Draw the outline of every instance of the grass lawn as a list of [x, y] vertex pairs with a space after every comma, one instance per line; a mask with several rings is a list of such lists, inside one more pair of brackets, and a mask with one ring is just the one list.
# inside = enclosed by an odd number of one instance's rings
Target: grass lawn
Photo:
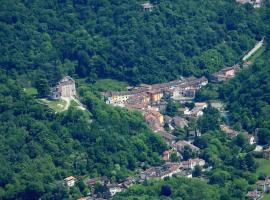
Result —
[[24, 92], [28, 95], [32, 96], [36, 96], [38, 94], [37, 89], [33, 87], [28, 87], [30, 88], [24, 88]]
[[264, 194], [263, 198], [260, 200], [270, 200], [270, 194]]
[[262, 159], [263, 158], [259, 159], [256, 159], [257, 163], [258, 161], [259, 166], [256, 172], [257, 176], [258, 175], [261, 173], [267, 174], [269, 177], [270, 173], [270, 160]]
[[100, 91], [117, 91], [126, 90], [126, 86], [127, 87], [129, 86], [128, 83], [115, 80], [111, 79], [99, 79], [101, 80], [97, 80], [95, 84], [94, 83], [93, 87]]
[[70, 106], [75, 107], [79, 106], [79, 105], [76, 101], [72, 100], [71, 99]]
[[59, 100], [52, 100], [44, 99], [40, 99], [41, 102], [47, 104], [45, 105], [49, 105], [47, 106], [52, 109], [56, 112], [60, 112], [64, 111], [67, 104], [67, 102], [61, 99]]

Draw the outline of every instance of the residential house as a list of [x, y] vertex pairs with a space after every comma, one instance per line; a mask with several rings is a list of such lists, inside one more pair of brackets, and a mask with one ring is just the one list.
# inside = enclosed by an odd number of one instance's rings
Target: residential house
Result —
[[263, 151], [263, 157], [267, 159], [270, 159], [270, 147], [264, 150]]
[[111, 196], [113, 196], [117, 193], [122, 192], [124, 190], [122, 186], [118, 184], [110, 184], [112, 185], [108, 185], [108, 188]]
[[135, 181], [134, 177], [127, 177], [126, 180], [121, 184], [126, 188], [128, 188], [132, 186], [135, 182]]
[[172, 153], [172, 151], [171, 150], [167, 150], [163, 152], [163, 155], [162, 160], [168, 162], [166, 161], [170, 161], [170, 157]]
[[193, 177], [191, 172], [184, 170], [185, 171], [181, 171], [175, 174], [177, 176], [189, 178], [192, 178]]
[[234, 77], [236, 73], [240, 70], [240, 66], [241, 65], [237, 64], [231, 67], [227, 67], [222, 69], [218, 72], [214, 73], [215, 74], [211, 75], [210, 79], [211, 81], [216, 83], [219, 82], [223, 82], [228, 80], [229, 79]]
[[189, 142], [184, 140], [181, 140], [177, 142], [176, 143], [171, 145], [173, 149], [179, 152], [182, 152], [186, 146], [188, 147], [193, 151], [198, 152], [200, 149]]
[[109, 179], [105, 176], [101, 176], [103, 177], [98, 177], [87, 180], [86, 183], [89, 187], [93, 187], [95, 184], [99, 183], [103, 185], [107, 182], [109, 182]]
[[246, 132], [244, 132], [244, 135], [248, 141], [249, 144], [251, 145], [256, 144], [256, 140], [254, 136], [250, 134], [249, 134]]
[[210, 105], [214, 108], [215, 108], [220, 112], [224, 111], [224, 104], [222, 102], [218, 101], [211, 101]]
[[195, 167], [196, 166], [204, 167], [203, 166], [205, 165], [205, 161], [202, 159], [197, 158], [195, 159], [190, 159], [186, 161], [183, 161], [181, 162], [183, 170], [184, 169], [189, 169], [193, 170]]
[[175, 174], [179, 173], [181, 171], [180, 168], [181, 165], [178, 163], [169, 163], [164, 165], [163, 164], [162, 169], [159, 174], [159, 177], [162, 179], [166, 177], [171, 177]]
[[195, 108], [190, 111], [190, 116], [197, 118], [201, 116], [203, 116], [203, 114], [204, 114], [202, 110], [199, 110]]
[[54, 88], [52, 88], [50, 97], [53, 99], [59, 99], [63, 97], [75, 97], [76, 95], [76, 90], [75, 81], [69, 76], [65, 76], [64, 78], [60, 80]]
[[153, 11], [154, 5], [149, 2], [147, 2], [142, 4], [141, 4], [143, 8], [144, 11], [151, 11], [149, 12]]
[[196, 101], [195, 106], [194, 108], [197, 110], [202, 110], [208, 107], [208, 104], [205, 102], [197, 102]]
[[246, 193], [246, 198], [249, 200], [258, 200], [262, 198], [262, 192], [257, 190], [252, 190], [254, 191], [248, 191], [247, 195]]
[[160, 101], [163, 96], [163, 92], [160, 90], [152, 90], [148, 92], [149, 97], [152, 104], [153, 103], [160, 102]]
[[260, 8], [262, 4], [262, 0], [236, 0], [237, 3], [243, 4], [248, 3], [252, 4], [254, 8]]
[[173, 118], [173, 122], [172, 122], [174, 126], [181, 128], [187, 127], [188, 125], [188, 121], [185, 119], [181, 117], [177, 116]]
[[157, 118], [161, 125], [162, 124], [164, 123], [164, 116], [159, 112], [153, 109], [147, 111], [149, 112], [149, 113]]
[[163, 130], [161, 130], [157, 133], [160, 133], [165, 140], [168, 145], [171, 145], [175, 143], [177, 139], [177, 137]]
[[190, 116], [191, 114], [191, 110], [190, 112], [189, 108], [185, 107], [186, 108], [180, 108], [177, 110], [187, 116]]
[[144, 115], [145, 120], [151, 129], [155, 130], [159, 130], [162, 129], [162, 126], [164, 122], [164, 118], [162, 114], [159, 112], [152, 109], [151, 110], [147, 110]]
[[124, 91], [122, 92], [111, 92], [103, 93], [106, 98], [107, 96], [107, 100], [106, 103], [108, 104], [112, 104], [118, 106], [122, 106], [122, 108], [132, 94], [130, 91]]
[[150, 168], [142, 172], [141, 171], [140, 178], [143, 180], [148, 180], [146, 179], [157, 177], [157, 171], [161, 169], [160, 167], [154, 167]]
[[164, 123], [171, 124], [173, 119], [173, 118], [167, 115], [165, 115], [164, 118]]
[[220, 125], [221, 130], [227, 134], [229, 134], [227, 135], [231, 138], [236, 137], [239, 133], [239, 132], [232, 129], [228, 126], [224, 125]]
[[65, 183], [65, 185], [69, 187], [73, 187], [75, 185], [76, 179], [76, 178], [72, 176], [68, 176], [70, 177], [67, 177], [64, 179]]
[[172, 94], [171, 98], [175, 100], [191, 100], [195, 98], [196, 91], [195, 89], [191, 89], [189, 85], [188, 88], [183, 88], [180, 86], [179, 86], [177, 87], [176, 88], [172, 90]]
[[270, 192], [270, 179], [265, 179], [267, 180], [260, 180], [256, 182], [257, 188], [263, 192], [267, 193]]
[[190, 136], [193, 137], [201, 137], [201, 131], [197, 129], [188, 129], [187, 132], [188, 130], [188, 134], [189, 138]]

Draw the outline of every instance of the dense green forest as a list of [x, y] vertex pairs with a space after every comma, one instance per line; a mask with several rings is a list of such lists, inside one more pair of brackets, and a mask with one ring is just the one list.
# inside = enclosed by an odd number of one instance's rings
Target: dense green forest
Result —
[[227, 103], [227, 107], [231, 113], [231, 117], [230, 121], [235, 125], [235, 128], [243, 128], [252, 133], [257, 134], [260, 144], [270, 144], [270, 122], [269, 118], [270, 106], [270, 69], [269, 65], [270, 59], [270, 46], [269, 42], [270, 34], [270, 9], [269, 2], [265, 1], [266, 5], [264, 9], [260, 13], [265, 25], [266, 35], [266, 39], [265, 50], [263, 54], [256, 60], [250, 68], [244, 70], [236, 76], [236, 78], [223, 85], [220, 89], [219, 93], [221, 98]]
[[132, 0], [53, 0], [49, 1], [39, 0], [2, 0], [0, 7], [0, 66], [25, 84], [46, 72], [46, 78], [52, 83], [59, 79], [62, 74], [76, 75], [80, 77], [87, 77], [92, 81], [99, 77], [108, 77], [128, 81], [134, 85], [141, 82], [150, 83], [174, 79], [178, 76], [200, 75], [215, 71], [224, 66], [233, 64], [264, 35], [264, 24], [260, 16], [251, 5], [240, 6], [233, 0], [191, 0], [187, 1], [177, 0], [170, 1], [164, 0], [153, 1], [154, 7], [152, 12], [143, 11], [140, 1]]
[[[30, 96], [25, 95], [21, 87], [1, 73], [0, 78], [0, 160], [0, 199], [38, 199], [40, 196], [43, 199], [62, 199], [68, 194], [62, 183], [64, 178], [71, 175], [81, 177], [88, 176], [94, 177], [100, 175], [106, 175], [116, 181], [120, 181], [125, 177], [130, 174], [143, 162], [149, 165], [154, 165], [160, 163], [160, 154], [166, 147], [161, 138], [155, 135], [148, 129], [143, 121], [142, 116], [138, 113], [110, 107], [96, 98], [93, 93], [85, 88], [81, 89], [83, 100], [90, 110], [90, 113], [72, 109], [62, 114], [55, 115], [54, 112], [39, 104]], [[75, 194], [80, 192], [85, 195], [84, 191], [74, 191]]]
[[223, 86], [220, 92], [222, 97], [227, 103], [227, 108], [232, 112], [231, 121], [236, 127], [241, 128], [241, 127], [249, 131], [258, 133], [260, 144], [270, 144], [270, 121], [269, 117], [270, 107], [270, 69], [269, 65], [270, 59], [270, 52], [269, 45], [267, 45], [267, 50], [261, 58], [249, 69], [245, 70], [238, 74], [238, 76]]
[[193, 179], [176, 178], [172, 178], [167, 180], [152, 181], [146, 182], [142, 185], [136, 185], [126, 192], [117, 196], [118, 197], [112, 198], [115, 200], [128, 200], [141, 199], [139, 200], [168, 199], [197, 200], [216, 200], [221, 196], [219, 188], [217, 186], [213, 186], [207, 185], [204, 181]]

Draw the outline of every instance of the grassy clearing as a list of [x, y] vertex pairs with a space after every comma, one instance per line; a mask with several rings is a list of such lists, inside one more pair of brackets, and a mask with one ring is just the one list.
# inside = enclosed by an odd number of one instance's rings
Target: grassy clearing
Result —
[[70, 106], [72, 107], [76, 107], [80, 106], [76, 101], [72, 100], [71, 99]]
[[262, 56], [262, 55], [266, 49], [266, 46], [264, 45], [259, 49], [249, 58], [248, 57], [248, 61], [251, 61], [253, 64], [256, 60], [257, 59]]
[[270, 200], [270, 194], [264, 194], [263, 198], [260, 200]]
[[99, 79], [101, 80], [97, 80], [97, 82], [92, 86], [96, 89], [100, 91], [117, 91], [126, 90], [126, 86], [127, 87], [129, 86], [128, 83], [115, 80], [111, 79]]
[[64, 111], [67, 104], [67, 102], [61, 99], [59, 100], [55, 100], [41, 99], [40, 101], [45, 104], [49, 106], [48, 107], [52, 109], [56, 112], [60, 112]]
[[258, 161], [259, 166], [257, 170], [256, 169], [256, 174], [259, 175], [260, 173], [267, 174], [269, 177], [270, 173], [270, 160], [262, 159], [256, 159], [257, 163]]
[[36, 96], [38, 94], [37, 89], [33, 87], [28, 87], [30, 88], [24, 88], [24, 92], [28, 95], [32, 96]]

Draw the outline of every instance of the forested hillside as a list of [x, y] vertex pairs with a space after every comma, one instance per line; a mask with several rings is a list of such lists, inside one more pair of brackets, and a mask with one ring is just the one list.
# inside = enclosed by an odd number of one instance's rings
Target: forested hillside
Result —
[[1, 12], [0, 17], [0, 66], [19, 79], [25, 84], [27, 79], [34, 79], [46, 72], [46, 78], [52, 83], [59, 79], [62, 74], [76, 75], [93, 80], [97, 77], [108, 77], [128, 81], [134, 85], [141, 82], [150, 83], [174, 79], [179, 75], [200, 75], [215, 71], [226, 65], [232, 65], [259, 39], [264, 35], [263, 22], [256, 11], [250, 5], [240, 6], [233, 0], [191, 0], [187, 1], [177, 0], [170, 1], [164, 0], [154, 1], [154, 8], [152, 12], [143, 11], [140, 1], [132, 0], [53, 0], [49, 1], [37, 0], [2, 0], [0, 7]]
[[258, 134], [261, 144], [270, 144], [270, 121], [269, 117], [270, 107], [270, 68], [269, 64], [270, 60], [270, 50], [268, 44], [267, 48], [267, 52], [249, 69], [245, 70], [237, 76], [237, 78], [232, 80], [228, 84], [224, 85], [221, 91], [221, 95], [227, 102], [228, 108], [232, 113], [232, 117], [231, 121], [237, 126], [241, 126], [245, 129], [252, 132], [258, 132]]
[[164, 181], [163, 180], [157, 181], [150, 181], [143, 185], [139, 185], [135, 186], [129, 190], [125, 193], [121, 194], [114, 198], [114, 200], [131, 200], [136, 199], [145, 200], [172, 199], [195, 200], [213, 200], [220, 199], [220, 195], [221, 196], [227, 191], [225, 190], [221, 192], [219, 187], [207, 185], [205, 182], [198, 179], [192, 180], [193, 179], [176, 178], [172, 178]]
[[[24, 94], [22, 88], [16, 85], [14, 81], [8, 79], [5, 75], [1, 73], [0, 80], [0, 166], [0, 199], [38, 199], [40, 196], [43, 199], [63, 199], [67, 197], [68, 192], [63, 186], [63, 179], [68, 176], [74, 175], [79, 177], [105, 175], [116, 181], [122, 180], [126, 176], [130, 174], [143, 162], [149, 165], [154, 165], [160, 162], [160, 154], [166, 148], [161, 139], [155, 135], [146, 127], [140, 114], [129, 111], [109, 107], [96, 98], [92, 93], [85, 89], [82, 89], [85, 104], [89, 107], [90, 113], [72, 109], [62, 114], [56, 115], [42, 105], [38, 104], [33, 98]], [[71, 191], [71, 194], [86, 194], [83, 186], [81, 191]]]

